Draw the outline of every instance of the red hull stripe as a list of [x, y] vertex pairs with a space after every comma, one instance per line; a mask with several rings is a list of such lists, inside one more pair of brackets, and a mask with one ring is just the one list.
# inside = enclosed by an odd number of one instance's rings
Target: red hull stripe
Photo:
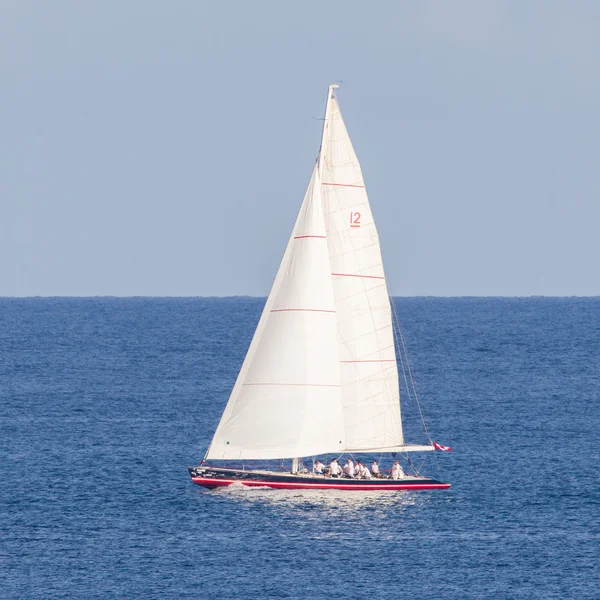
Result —
[[293, 383], [244, 383], [243, 386], [297, 386], [320, 387], [341, 387], [341, 385], [333, 384], [315, 384]]
[[387, 490], [412, 490], [435, 489], [445, 489], [450, 488], [450, 484], [446, 483], [405, 485], [407, 484], [374, 485], [366, 484], [326, 484], [293, 482], [246, 481], [192, 477], [192, 481], [197, 485], [226, 486], [234, 483], [239, 482], [248, 487], [267, 487], [287, 489], [329, 489], [352, 490], [368, 491]]
[[347, 187], [359, 188], [363, 188], [366, 186], [362, 185], [350, 184], [332, 183], [328, 183], [322, 182], [322, 185], [332, 186]]
[[308, 312], [315, 312], [330, 313], [334, 313], [337, 311], [331, 310], [314, 309], [294, 308], [291, 308], [287, 309], [274, 309], [269, 312], [273, 312], [271, 313], [280, 312], [295, 312], [299, 311]]
[[347, 274], [333, 273], [330, 275], [340, 277], [348, 277], [367, 278], [384, 280], [385, 278], [386, 277], [378, 276], [371, 276], [356, 274]]
[[295, 236], [294, 239], [302, 239], [311, 238], [322, 239], [326, 239], [326, 236], [307, 235], [303, 236]]
[[342, 363], [373, 363], [392, 362], [396, 363], [396, 359], [387, 359], [383, 360], [349, 360], [339, 361]]

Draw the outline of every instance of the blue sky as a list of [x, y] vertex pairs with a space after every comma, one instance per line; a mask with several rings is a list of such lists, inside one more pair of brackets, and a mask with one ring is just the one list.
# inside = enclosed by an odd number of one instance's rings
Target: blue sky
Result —
[[381, 239], [391, 291], [396, 295], [600, 295], [600, 179], [600, 3], [594, 1], [314, 2], [73, 1], [41, 2], [6, 0], [0, 5], [0, 162], [0, 295], [267, 295], [310, 176], [319, 141], [325, 91], [331, 80], [342, 80], [339, 102], [361, 163]]

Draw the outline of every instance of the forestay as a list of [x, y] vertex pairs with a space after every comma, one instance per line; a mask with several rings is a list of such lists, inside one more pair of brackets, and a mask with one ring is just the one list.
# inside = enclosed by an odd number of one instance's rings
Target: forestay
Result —
[[328, 95], [319, 164], [321, 169], [322, 189], [332, 281], [334, 290], [338, 333], [346, 451], [381, 451], [399, 449], [403, 444], [398, 378], [391, 312], [378, 235], [371, 211], [360, 166], [341, 115], [334, 91], [337, 86], [331, 86]]
[[225, 410], [207, 454], [208, 459], [265, 459], [307, 456], [341, 450], [345, 448], [336, 314], [318, 169], [315, 168], [292, 234], [251, 344]]

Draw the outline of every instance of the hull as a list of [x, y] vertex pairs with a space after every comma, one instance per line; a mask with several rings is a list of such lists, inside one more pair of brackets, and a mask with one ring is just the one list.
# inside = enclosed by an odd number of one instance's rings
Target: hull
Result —
[[394, 480], [382, 478], [356, 479], [342, 477], [337, 478], [311, 474], [294, 474], [281, 472], [263, 471], [251, 471], [203, 466], [197, 467], [188, 467], [193, 483], [209, 489], [214, 489], [237, 483], [250, 487], [268, 487], [276, 489], [330, 489], [354, 491], [379, 491], [386, 490], [391, 491], [448, 489], [451, 484], [428, 478], [413, 476], [407, 476], [402, 479]]

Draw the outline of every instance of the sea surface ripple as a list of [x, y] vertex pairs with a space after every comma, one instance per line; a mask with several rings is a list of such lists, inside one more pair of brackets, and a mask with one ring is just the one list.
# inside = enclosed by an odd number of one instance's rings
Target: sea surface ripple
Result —
[[[418, 459], [424, 473], [452, 482], [450, 491], [397, 493], [269, 490], [234, 486], [215, 492], [192, 485], [186, 467], [200, 462], [220, 417], [265, 300], [246, 298], [34, 298], [0, 300], [0, 597], [6, 599], [105, 598], [290, 598], [532, 599], [600, 597], [600, 298], [396, 298], [421, 401], [433, 439], [454, 449], [449, 453], [435, 452]], [[417, 443], [425, 441], [414, 406], [403, 394], [407, 439]]]

